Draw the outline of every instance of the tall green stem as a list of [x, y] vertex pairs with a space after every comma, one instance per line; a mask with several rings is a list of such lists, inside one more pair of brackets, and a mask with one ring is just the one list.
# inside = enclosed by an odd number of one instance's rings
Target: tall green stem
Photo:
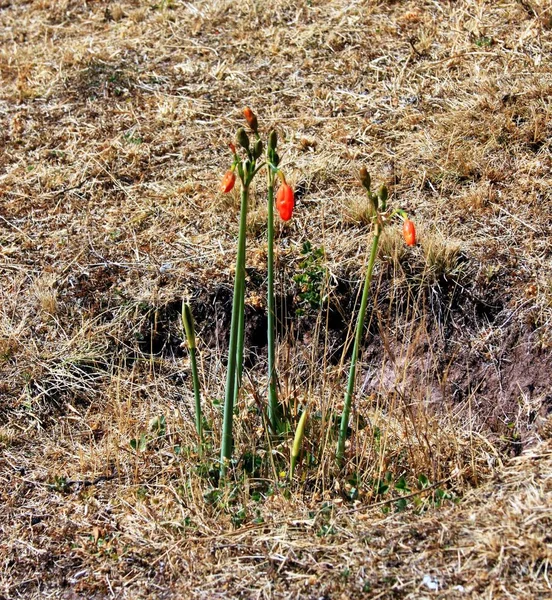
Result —
[[234, 393], [234, 406], [238, 405], [237, 404], [242, 382], [243, 364], [245, 336], [245, 248], [244, 250], [244, 263], [241, 268], [242, 275], [240, 278], [241, 287], [239, 295], [240, 303], [238, 314], [238, 334], [236, 356], [236, 383]]
[[196, 428], [199, 438], [199, 442], [200, 454], [202, 454], [203, 444], [203, 423], [200, 394], [199, 381], [196, 353], [197, 353], [195, 346], [194, 348], [190, 348], [190, 358], [192, 374], [195, 402], [195, 412]]
[[229, 346], [223, 422], [223, 428], [221, 444], [221, 461], [220, 472], [221, 478], [226, 477], [227, 465], [232, 453], [233, 437], [232, 433], [235, 392], [237, 386], [237, 352], [239, 332], [240, 310], [243, 306], [244, 284], [244, 274], [246, 242], [246, 232], [248, 197], [249, 190], [248, 186], [244, 185], [241, 192], [240, 223], [239, 227], [238, 248], [236, 263], [235, 280], [232, 309]]
[[277, 434], [280, 416], [277, 393], [275, 355], [275, 308], [274, 285], [274, 173], [268, 168], [268, 215], [267, 238], [268, 250], [267, 263], [268, 278], [267, 301], [268, 308], [267, 323], [268, 363], [269, 382], [268, 383], [268, 415], [270, 426], [273, 432]]
[[356, 369], [360, 345], [362, 338], [372, 276], [379, 240], [381, 233], [381, 225], [376, 223], [375, 233], [372, 245], [363, 291], [360, 308], [357, 319], [356, 330], [347, 386], [344, 402], [344, 406], [341, 421], [336, 456], [338, 465], [341, 465], [343, 457], [346, 438], [356, 375]]

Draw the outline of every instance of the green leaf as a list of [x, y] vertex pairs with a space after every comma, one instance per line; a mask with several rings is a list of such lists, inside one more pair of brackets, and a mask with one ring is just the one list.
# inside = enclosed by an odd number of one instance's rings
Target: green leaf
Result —
[[418, 480], [419, 486], [422, 490], [423, 489], [429, 486], [430, 484], [429, 480], [427, 476], [423, 474], [418, 475]]
[[396, 509], [399, 513], [400, 512], [404, 511], [407, 507], [407, 501], [405, 498], [401, 498], [395, 503]]
[[397, 481], [395, 484], [395, 489], [406, 493], [410, 493], [410, 489], [407, 484], [405, 479], [402, 475]]

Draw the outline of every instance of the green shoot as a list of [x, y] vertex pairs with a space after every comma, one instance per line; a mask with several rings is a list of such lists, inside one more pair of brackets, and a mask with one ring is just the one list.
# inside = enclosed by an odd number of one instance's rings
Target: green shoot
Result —
[[189, 350], [192, 373], [192, 375], [195, 403], [195, 416], [196, 428], [199, 439], [200, 454], [202, 453], [203, 439], [203, 422], [201, 404], [200, 389], [196, 353], [196, 342], [194, 326], [194, 321], [191, 309], [188, 303], [183, 302], [181, 316]]

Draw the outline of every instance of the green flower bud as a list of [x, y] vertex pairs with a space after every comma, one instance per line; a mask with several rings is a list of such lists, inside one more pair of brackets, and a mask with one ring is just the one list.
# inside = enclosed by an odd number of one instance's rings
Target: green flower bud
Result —
[[263, 150], [263, 145], [261, 139], [257, 140], [254, 147], [253, 154], [254, 159], [258, 159], [262, 154]]
[[188, 303], [182, 303], [182, 322], [185, 332], [187, 340], [188, 346], [191, 350], [196, 348], [195, 334], [194, 327], [194, 321], [192, 313], [191, 308]]
[[379, 204], [377, 195], [370, 192], [369, 193], [369, 198], [372, 204], [373, 209], [373, 213], [372, 217], [376, 215], [378, 211], [378, 206]]
[[240, 128], [237, 132], [236, 139], [239, 145], [241, 146], [248, 151], [250, 146], [249, 138], [246, 132], [245, 132], [244, 128]]
[[268, 148], [271, 149], [275, 150], [277, 146], [277, 132], [274, 130], [272, 130], [269, 135], [268, 142]]
[[378, 194], [383, 210], [385, 210], [388, 198], [388, 188], [387, 188], [384, 183], [380, 188]]

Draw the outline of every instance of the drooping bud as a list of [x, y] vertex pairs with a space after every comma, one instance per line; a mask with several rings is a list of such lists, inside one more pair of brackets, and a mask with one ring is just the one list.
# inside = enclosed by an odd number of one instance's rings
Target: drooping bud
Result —
[[284, 181], [283, 181], [278, 191], [276, 198], [276, 207], [282, 220], [287, 221], [291, 219], [295, 202], [294, 201], [294, 193], [292, 188]]
[[370, 191], [371, 182], [371, 178], [365, 166], [360, 169], [360, 180], [364, 188], [368, 191]]
[[236, 135], [236, 140], [240, 146], [241, 146], [248, 151], [250, 146], [249, 138], [247, 134], [243, 128], [239, 128]]
[[257, 140], [254, 146], [253, 155], [254, 158], [257, 159], [262, 155], [263, 149], [263, 145], [261, 139]]
[[406, 218], [403, 224], [403, 237], [405, 241], [408, 246], [416, 246], [416, 232], [414, 223], [410, 219]]
[[222, 193], [226, 193], [230, 192], [233, 188], [235, 184], [236, 178], [235, 172], [232, 170], [228, 170], [223, 177], [220, 185], [220, 189]]
[[251, 129], [254, 133], [257, 133], [258, 127], [258, 123], [256, 115], [255, 115], [249, 107], [247, 107], [243, 109], [243, 114], [247, 122]]

